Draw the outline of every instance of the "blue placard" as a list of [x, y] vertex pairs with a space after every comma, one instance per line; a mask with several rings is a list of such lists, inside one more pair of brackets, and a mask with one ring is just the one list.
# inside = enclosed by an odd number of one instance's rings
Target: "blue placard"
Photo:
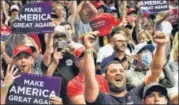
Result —
[[57, 77], [51, 77], [40, 75], [35, 74], [31, 74], [21, 73], [21, 76], [15, 80], [13, 84], [10, 88], [8, 92], [8, 95], [6, 99], [6, 104], [41, 104], [50, 104], [49, 96], [59, 96], [61, 88], [61, 78]]
[[143, 13], [153, 14], [163, 11], [169, 10], [169, 5], [168, 0], [142, 0], [141, 2], [141, 6], [140, 11]]
[[50, 2], [41, 2], [37, 3], [32, 3], [24, 5], [21, 10], [15, 21], [12, 24], [12, 33], [18, 34], [29, 33], [42, 33], [53, 32], [53, 27], [51, 23], [51, 18], [52, 6]]

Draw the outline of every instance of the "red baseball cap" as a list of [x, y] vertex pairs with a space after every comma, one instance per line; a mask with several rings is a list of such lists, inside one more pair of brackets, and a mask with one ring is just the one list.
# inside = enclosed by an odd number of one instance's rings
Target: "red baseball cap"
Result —
[[16, 47], [13, 51], [13, 56], [15, 57], [19, 54], [23, 52], [27, 53], [32, 56], [33, 56], [32, 49], [29, 47], [25, 45], [20, 45]]
[[133, 13], [137, 11], [133, 8], [129, 8], [128, 7], [127, 12], [128, 15]]
[[73, 53], [75, 58], [79, 58], [84, 52], [85, 51], [85, 47], [82, 47], [74, 49]]
[[100, 32], [99, 36], [104, 36], [108, 35], [111, 31], [112, 27], [115, 26], [116, 22], [114, 16], [108, 13], [104, 13], [97, 15], [93, 17], [89, 20], [91, 26], [94, 32], [95, 31], [99, 31]]

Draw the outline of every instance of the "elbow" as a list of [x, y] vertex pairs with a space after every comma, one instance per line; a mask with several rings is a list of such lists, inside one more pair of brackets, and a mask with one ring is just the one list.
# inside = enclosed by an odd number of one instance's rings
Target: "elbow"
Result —
[[175, 86], [176, 82], [175, 80], [164, 80], [161, 84], [166, 87], [169, 88], [171, 88]]

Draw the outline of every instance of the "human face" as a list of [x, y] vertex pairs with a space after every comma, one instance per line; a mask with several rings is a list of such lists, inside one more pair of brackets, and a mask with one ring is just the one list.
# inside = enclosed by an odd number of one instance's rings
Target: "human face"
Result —
[[56, 33], [53, 38], [54, 42], [54, 44], [59, 41], [66, 40], [66, 34], [64, 33]]
[[81, 10], [79, 14], [81, 19], [84, 23], [87, 23], [89, 19], [89, 17], [87, 12], [89, 11], [86, 10], [82, 10], [82, 12]]
[[34, 63], [34, 58], [26, 53], [21, 53], [16, 57], [15, 58], [15, 63], [18, 68], [23, 72], [24, 72], [28, 73], [30, 69], [29, 68], [30, 66], [31, 68]]
[[11, 15], [12, 17], [16, 17], [18, 15], [19, 11], [17, 10], [12, 10]]
[[56, 7], [55, 12], [57, 14], [58, 18], [63, 18], [65, 13], [63, 12], [65, 12], [63, 7], [59, 5], [59, 6]]
[[71, 26], [69, 24], [65, 24], [67, 25], [64, 25], [65, 31], [66, 29], [67, 39], [72, 40], [71, 36], [73, 32]]
[[153, 35], [154, 29], [153, 25], [152, 24], [148, 24], [147, 27], [147, 31], [152, 35]]
[[147, 96], [144, 100], [144, 104], [151, 104], [149, 105], [161, 104], [166, 105], [167, 104], [167, 100], [165, 96], [160, 92], [154, 92], [156, 91], [153, 92]]
[[134, 55], [134, 59], [138, 61], [134, 64], [137, 68], [142, 69], [148, 69], [150, 66], [152, 62], [152, 53], [148, 50], [143, 50], [143, 51], [136, 55]]
[[124, 67], [120, 64], [119, 63], [117, 64], [110, 64], [107, 69], [106, 76], [107, 82], [108, 80], [109, 87], [112, 92], [120, 92], [126, 89], [126, 76]]
[[142, 43], [147, 42], [147, 36], [143, 33], [144, 34], [140, 34], [138, 37], [138, 43]]
[[114, 44], [114, 50], [118, 52], [125, 52], [127, 47], [126, 38], [124, 35], [120, 34], [116, 34], [113, 36]]

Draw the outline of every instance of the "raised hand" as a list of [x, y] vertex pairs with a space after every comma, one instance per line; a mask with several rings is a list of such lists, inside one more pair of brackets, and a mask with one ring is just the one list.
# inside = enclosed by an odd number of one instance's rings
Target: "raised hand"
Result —
[[165, 45], [167, 40], [166, 39], [167, 37], [165, 33], [163, 32], [157, 31], [154, 36], [154, 42], [158, 45]]
[[[14, 68], [16, 67], [13, 65], [12, 67], [9, 65], [8, 64], [6, 75], [4, 81], [5, 84], [9, 86], [13, 84], [14, 80], [19, 77], [21, 76], [19, 75], [15, 76], [18, 71], [19, 70]], [[14, 69], [15, 69], [15, 70], [14, 71]]]
[[94, 44], [95, 40], [97, 36], [98, 33], [99, 35], [99, 32], [97, 31], [93, 31], [95, 32], [90, 32], [83, 36], [83, 42], [86, 48], [92, 48]]
[[57, 48], [56, 48], [53, 55], [53, 64], [54, 62], [57, 66], [59, 64], [59, 60], [62, 59], [63, 59], [63, 54], [59, 51], [57, 51]]

